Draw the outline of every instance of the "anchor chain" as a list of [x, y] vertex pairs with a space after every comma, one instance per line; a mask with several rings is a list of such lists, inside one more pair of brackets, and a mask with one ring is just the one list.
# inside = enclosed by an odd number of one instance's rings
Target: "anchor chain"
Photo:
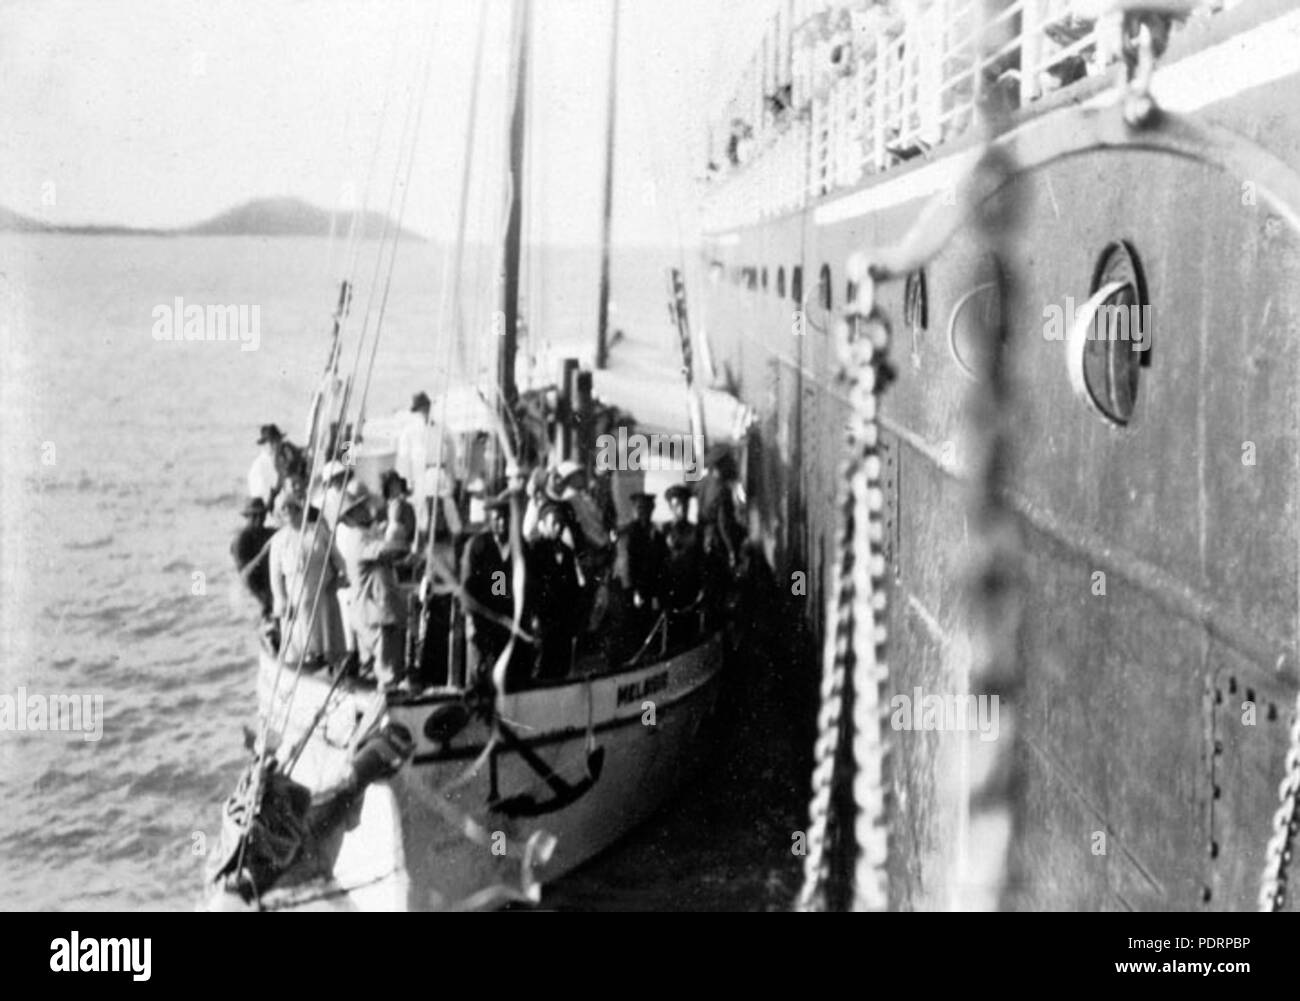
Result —
[[1018, 806], [1015, 770], [1015, 712], [1023, 679], [1018, 654], [1023, 592], [1020, 574], [1020, 542], [1015, 515], [1004, 497], [1011, 460], [1012, 389], [1006, 340], [1008, 307], [1013, 291], [1009, 269], [1011, 229], [1015, 226], [1013, 193], [1003, 187], [1016, 167], [1002, 148], [990, 144], [976, 169], [983, 177], [974, 189], [1000, 192], [975, 206], [974, 218], [977, 237], [995, 261], [998, 309], [992, 319], [981, 324], [983, 347], [973, 358], [974, 379], [966, 404], [966, 422], [970, 429], [965, 466], [971, 476], [967, 507], [971, 549], [965, 572], [970, 655], [967, 691], [997, 706], [999, 738], [988, 742], [976, 734], [964, 735], [968, 774], [966, 818], [954, 882], [956, 907], [962, 910], [1000, 910], [1008, 906]]
[[1263, 912], [1276, 912], [1286, 904], [1287, 871], [1293, 856], [1292, 842], [1300, 828], [1300, 696], [1297, 696], [1289, 736], [1289, 746], [1284, 761], [1284, 776], [1278, 790], [1280, 803], [1272, 822], [1272, 834], [1266, 846], [1266, 860], [1259, 895], [1259, 910]]
[[873, 287], [868, 279], [859, 295], [862, 306], [846, 317], [840, 331], [841, 367], [839, 377], [853, 410], [846, 425], [839, 481], [835, 580], [828, 610], [827, 632], [832, 638], [825, 655], [804, 884], [796, 907], [802, 911], [826, 909], [831, 866], [827, 843], [846, 698], [851, 703], [853, 779], [857, 855], [854, 872], [853, 909], [882, 910], [888, 905], [886, 864], [888, 827], [885, 809], [885, 747], [880, 691], [887, 677], [885, 616], [886, 603], [882, 513], [884, 504], [877, 420], [880, 394], [894, 376], [887, 359], [891, 331], [881, 314], [873, 309]]

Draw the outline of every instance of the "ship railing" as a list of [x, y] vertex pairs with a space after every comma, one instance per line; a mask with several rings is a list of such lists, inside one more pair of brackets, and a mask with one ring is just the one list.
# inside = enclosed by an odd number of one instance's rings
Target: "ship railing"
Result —
[[[747, 162], [726, 173], [725, 183], [715, 185], [711, 215], [720, 225], [733, 225], [774, 214], [859, 182], [865, 174], [883, 172], [956, 137], [973, 125], [976, 108], [989, 87], [998, 87], [1009, 106], [1024, 106], [1055, 89], [1102, 70], [1095, 27], [1096, 0], [1015, 0], [1001, 8], [985, 25], [983, 38], [995, 38], [993, 51], [986, 53], [980, 35], [980, 0], [919, 0], [906, 17], [877, 8], [855, 8], [852, 29], [809, 34], [799, 46], [791, 46], [791, 66], [768, 82], [792, 86], [793, 106], [787, 114], [758, 116]], [[805, 132], [803, 149], [790, 149], [799, 132]], [[827, 53], [841, 49], [840, 62], [831, 65]], [[817, 3], [815, 18], [832, 18]], [[738, 111], [743, 103], [733, 98], [730, 106]]]

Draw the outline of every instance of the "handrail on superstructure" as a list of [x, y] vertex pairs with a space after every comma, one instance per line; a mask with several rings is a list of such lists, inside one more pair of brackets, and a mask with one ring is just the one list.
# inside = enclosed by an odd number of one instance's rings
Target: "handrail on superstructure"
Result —
[[[952, 141], [974, 124], [976, 106], [993, 87], [1004, 104], [1020, 108], [1087, 75], [1101, 74], [1120, 55], [1098, 39], [1102, 19], [1134, 8], [1188, 10], [1190, 0], [1011, 0], [982, 22], [978, 0], [904, 0], [902, 8], [855, 0], [846, 4], [781, 0], [760, 48], [747, 65], [741, 86], [726, 105], [722, 125], [709, 130], [722, 147], [710, 149], [710, 181], [715, 182], [706, 200], [707, 229], [721, 231], [791, 210]], [[980, 34], [994, 33], [988, 46], [981, 44]]]

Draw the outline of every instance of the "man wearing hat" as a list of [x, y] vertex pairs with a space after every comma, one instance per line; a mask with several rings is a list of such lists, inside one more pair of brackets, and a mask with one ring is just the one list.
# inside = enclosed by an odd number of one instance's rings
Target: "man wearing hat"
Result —
[[325, 463], [321, 471], [320, 483], [312, 495], [311, 505], [319, 509], [328, 527], [332, 528], [338, 523], [345, 496], [344, 490], [345, 481], [349, 479], [346, 466], [340, 460], [334, 459]]
[[356, 567], [348, 566], [349, 575], [355, 574], [349, 605], [351, 623], [355, 633], [356, 652], [362, 664], [371, 664], [381, 689], [410, 688], [407, 679], [406, 648], [408, 611], [407, 600], [399, 585], [394, 565], [407, 555], [408, 549], [390, 539], [376, 517], [383, 501], [372, 496], [364, 484], [358, 481], [349, 488], [340, 517], [340, 532], [346, 527], [355, 531], [355, 539], [350, 535], [349, 548]]
[[663, 601], [669, 611], [681, 611], [696, 605], [700, 597], [704, 581], [704, 554], [700, 530], [689, 519], [691, 489], [683, 484], [674, 484], [664, 492], [673, 518], [664, 532], [666, 551], [664, 570]]
[[574, 653], [574, 640], [580, 630], [583, 607], [581, 578], [574, 554], [561, 538], [568, 522], [568, 512], [563, 504], [548, 501], [543, 504], [539, 516], [539, 536], [527, 546], [527, 596], [525, 620], [533, 633], [539, 637], [540, 648], [535, 675], [539, 680], [563, 678], [571, 669]]
[[468, 643], [470, 679], [491, 674], [496, 661], [510, 639], [510, 629], [502, 623], [514, 617], [513, 567], [510, 543], [510, 501], [508, 495], [499, 495], [485, 503], [488, 527], [470, 540], [463, 555], [461, 579], [462, 589], [469, 600], [466, 604], [469, 627]]
[[276, 531], [265, 526], [267, 509], [262, 497], [252, 497], [247, 502], [241, 513], [246, 520], [232, 542], [230, 551], [245, 587], [258, 602], [264, 619], [270, 617], [273, 603], [269, 575], [269, 545]]
[[663, 533], [653, 521], [655, 494], [638, 492], [631, 495], [636, 517], [619, 529], [619, 550], [616, 562], [618, 578], [622, 586], [621, 600], [616, 603], [616, 619], [622, 632], [620, 654], [637, 652], [655, 622], [661, 602], [667, 550]]
[[394, 469], [410, 486], [411, 502], [417, 521], [417, 533], [428, 529], [429, 499], [438, 496], [444, 489], [437, 481], [440, 475], [445, 475], [454, 465], [453, 447], [448, 437], [440, 432], [430, 419], [432, 402], [427, 394], [421, 391], [413, 396], [411, 406], [398, 431]]
[[336, 590], [347, 583], [345, 565], [333, 545], [329, 531], [319, 522], [304, 529], [303, 503], [293, 492], [283, 490], [277, 498], [275, 512], [282, 524], [269, 545], [270, 579], [274, 614], [280, 621], [285, 662], [295, 666], [299, 659], [308, 670], [338, 663], [347, 652]]
[[386, 534], [389, 539], [409, 551], [416, 542], [417, 522], [416, 513], [411, 503], [406, 499], [410, 491], [407, 481], [395, 470], [388, 470], [381, 476], [380, 487], [386, 506]]
[[608, 544], [608, 534], [599, 508], [588, 492], [584, 482], [585, 476], [582, 466], [573, 460], [564, 460], [541, 479], [534, 475], [530, 500], [525, 516], [523, 530], [526, 539], [537, 537], [541, 507], [546, 503], [566, 503], [573, 515], [572, 524], [581, 535], [572, 539], [573, 548], [578, 551], [602, 547]]
[[277, 453], [284, 436], [275, 424], [267, 424], [260, 427], [257, 443], [259, 451], [248, 472], [248, 494], [250, 498], [261, 498], [265, 509], [269, 509], [281, 483], [279, 471], [277, 467]]
[[620, 561], [625, 568], [623, 581], [633, 608], [652, 610], [658, 603], [662, 592], [664, 565], [668, 554], [663, 532], [652, 521], [656, 496], [650, 493], [636, 492], [630, 498], [635, 510], [635, 518], [620, 530], [624, 558]]
[[702, 540], [707, 557], [720, 567], [734, 568], [737, 564], [745, 532], [737, 515], [736, 493], [738, 489], [738, 474], [732, 453], [726, 446], [715, 444], [706, 455], [705, 463], [709, 473], [700, 485], [699, 502], [699, 521], [703, 534]]

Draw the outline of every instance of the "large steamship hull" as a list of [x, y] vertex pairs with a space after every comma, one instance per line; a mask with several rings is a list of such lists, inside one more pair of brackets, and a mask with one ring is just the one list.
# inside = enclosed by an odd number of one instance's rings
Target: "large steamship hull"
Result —
[[[1007, 268], [1016, 285], [1007, 324], [1014, 399], [1013, 466], [1006, 499], [1019, 521], [1026, 589], [1015, 741], [1022, 794], [1012, 868], [1014, 905], [1029, 909], [1247, 909], [1255, 907], [1300, 678], [1297, 624], [1300, 537], [1297, 338], [1300, 333], [1300, 235], [1254, 194], [1255, 178], [1184, 157], [1118, 146], [1027, 168], [1009, 186], [1018, 207]], [[907, 165], [854, 191], [834, 194], [798, 213], [712, 235], [706, 255], [726, 268], [766, 268], [766, 290], [721, 281], [708, 289], [704, 316], [713, 354], [761, 416], [749, 490], [777, 566], [811, 571], [806, 616], [819, 627], [834, 549], [836, 477], [846, 411], [835, 385], [834, 311], [845, 302], [845, 262], [855, 250], [897, 245], [973, 144], [955, 143], [928, 162]], [[903, 281], [879, 286], [875, 300], [891, 320], [897, 377], [882, 405], [891, 675], [886, 695], [967, 691], [962, 575], [970, 554], [962, 457], [967, 376], [960, 365], [968, 317], [952, 314], [995, 274], [989, 253], [967, 226], [925, 267], [926, 309], [906, 308]], [[1253, 149], [1300, 169], [1300, 12], [1293, 4], [1258, 0], [1180, 33], [1164, 57], [1153, 88], [1162, 105], [1239, 136], [1238, 163], [1260, 162]], [[1133, 249], [1143, 272], [1155, 327], [1127, 424], [1110, 423], [1072, 392], [1062, 343], [1044, 337], [1046, 307], [1087, 300], [1101, 254], [1121, 240]], [[899, 731], [892, 738], [891, 897], [903, 909], [941, 909], [954, 903], [954, 856], [965, 816], [961, 733]], [[1103, 98], [1104, 82], [1091, 79], [1022, 114], [1016, 126], [1077, 128], [1068, 109]], [[804, 335], [792, 335], [792, 300], [775, 294], [775, 274], [801, 266], [808, 314]], [[816, 278], [824, 264], [831, 273], [832, 312], [819, 308]]]

